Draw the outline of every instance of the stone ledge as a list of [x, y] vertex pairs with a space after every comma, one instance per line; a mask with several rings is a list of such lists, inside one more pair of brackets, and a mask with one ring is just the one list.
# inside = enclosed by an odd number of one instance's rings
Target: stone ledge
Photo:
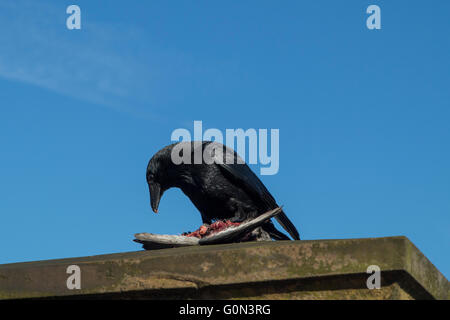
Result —
[[[329, 240], [261, 242], [189, 247], [149, 251], [143, 251], [75, 258], [19, 263], [0, 265], [0, 299], [44, 298], [143, 299], [426, 299], [449, 299], [449, 282], [415, 246], [405, 237]], [[381, 289], [367, 289], [366, 281], [369, 276], [366, 272], [368, 265], [378, 265], [381, 270]], [[69, 276], [66, 271], [69, 265], [78, 265], [81, 270], [81, 289], [68, 290], [66, 283]]]

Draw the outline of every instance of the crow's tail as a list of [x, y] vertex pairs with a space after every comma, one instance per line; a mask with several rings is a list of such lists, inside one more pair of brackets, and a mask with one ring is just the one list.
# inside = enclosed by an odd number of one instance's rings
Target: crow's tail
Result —
[[275, 218], [278, 222], [289, 234], [294, 240], [300, 240], [300, 237], [298, 232], [296, 228], [289, 219], [283, 211], [276, 216], [275, 217]]

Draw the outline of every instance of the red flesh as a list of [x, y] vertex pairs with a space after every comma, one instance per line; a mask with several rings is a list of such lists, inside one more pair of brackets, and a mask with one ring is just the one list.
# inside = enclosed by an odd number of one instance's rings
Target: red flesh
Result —
[[191, 237], [202, 238], [207, 236], [224, 230], [230, 227], [240, 226], [240, 223], [231, 222], [230, 220], [219, 220], [210, 225], [203, 225], [198, 229], [195, 231], [188, 234], [184, 233], [183, 235], [189, 237]]

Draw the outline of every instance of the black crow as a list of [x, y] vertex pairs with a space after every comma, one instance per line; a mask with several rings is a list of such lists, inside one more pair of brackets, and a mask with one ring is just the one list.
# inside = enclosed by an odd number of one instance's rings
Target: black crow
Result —
[[[148, 163], [146, 177], [149, 188], [152, 209], [156, 214], [162, 194], [168, 189], [174, 187], [180, 188], [189, 198], [196, 207], [200, 211], [203, 223], [210, 224], [214, 221], [229, 219], [236, 222], [241, 222], [247, 219], [256, 217], [268, 211], [278, 207], [275, 200], [260, 180], [237, 154], [235, 151], [217, 142], [203, 141], [195, 142], [182, 142], [169, 145], [157, 152]], [[296, 240], [300, 239], [297, 229], [282, 211], [275, 217], [281, 226]], [[275, 240], [290, 240], [287, 236], [276, 229], [270, 220], [261, 227]]]

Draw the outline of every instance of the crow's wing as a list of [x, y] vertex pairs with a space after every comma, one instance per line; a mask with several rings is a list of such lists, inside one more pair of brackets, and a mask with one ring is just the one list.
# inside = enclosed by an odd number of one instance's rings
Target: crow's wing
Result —
[[[213, 142], [203, 144], [204, 147], [209, 149], [207, 153], [219, 167], [225, 176], [229, 178], [244, 189], [252, 198], [264, 204], [267, 211], [278, 207], [276, 201], [264, 185], [256, 175], [238, 155], [235, 151], [221, 144]], [[275, 218], [286, 231], [290, 234], [293, 239], [298, 240], [300, 239], [299, 234], [296, 228], [289, 219], [284, 212], [280, 212]]]

